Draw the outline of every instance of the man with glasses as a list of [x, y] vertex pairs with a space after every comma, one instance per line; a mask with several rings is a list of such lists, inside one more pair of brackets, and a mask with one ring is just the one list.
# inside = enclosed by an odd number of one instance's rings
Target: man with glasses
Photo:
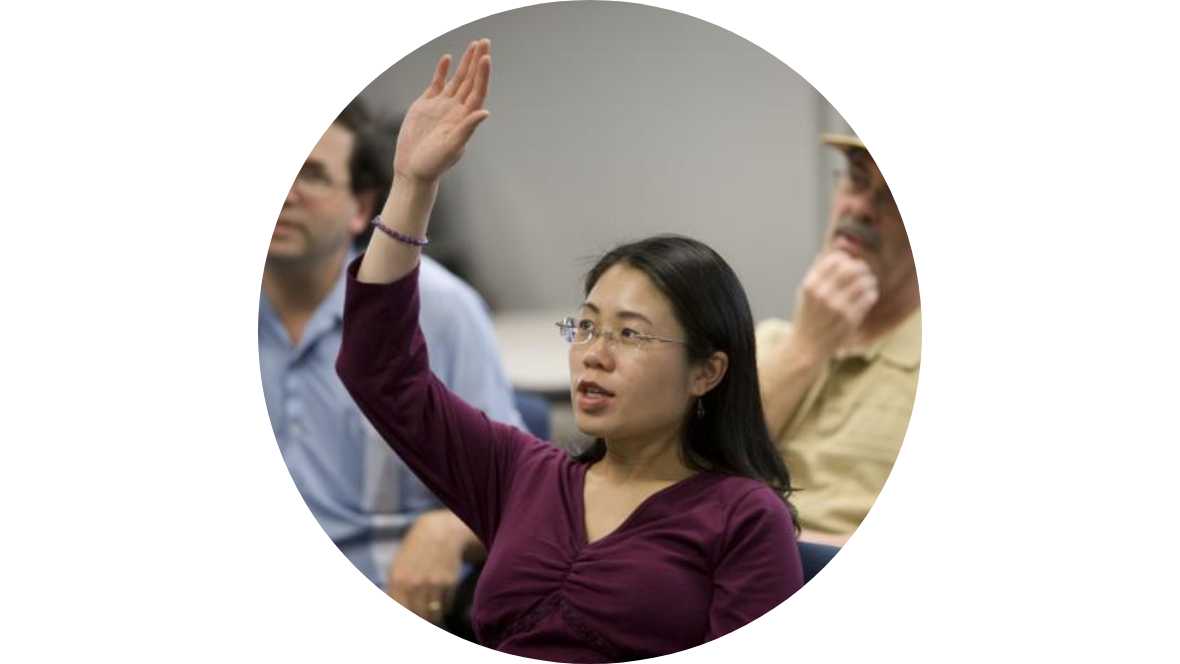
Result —
[[836, 182], [824, 246], [801, 284], [792, 321], [766, 320], [757, 329], [760, 381], [768, 424], [799, 491], [793, 495], [803, 529], [802, 538], [841, 546], [860, 524], [883, 487], [899, 451], [912, 411], [920, 366], [921, 322], [919, 291], [913, 254], [900, 213], [880, 170], [862, 142], [853, 136], [823, 135], [822, 142], [843, 152], [848, 165]]
[[[259, 306], [259, 357], [266, 404], [282, 456], [300, 493], [320, 525], [350, 561], [374, 583], [417, 614], [441, 624], [451, 601], [465, 555], [477, 555], [482, 548], [472, 533], [425, 489], [370, 427], [336, 377], [335, 364], [340, 344], [346, 264], [354, 253], [354, 240], [366, 231], [373, 214], [388, 194], [394, 135], [375, 131], [368, 112], [359, 98], [348, 105], [315, 145], [287, 194], [273, 232], [265, 264]], [[493, 419], [521, 425], [500, 361], [493, 329], [482, 301], [472, 288], [423, 255], [420, 281], [424, 296], [420, 316], [434, 372], [460, 396]]]

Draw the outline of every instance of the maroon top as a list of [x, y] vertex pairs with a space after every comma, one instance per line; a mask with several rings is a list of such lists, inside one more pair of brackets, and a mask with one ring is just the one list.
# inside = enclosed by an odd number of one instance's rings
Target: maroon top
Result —
[[610, 662], [652, 657], [687, 649], [737, 629], [774, 608], [802, 586], [802, 573], [791, 518], [785, 505], [770, 486], [756, 480], [713, 472], [700, 473], [649, 496], [614, 532], [588, 545], [585, 530], [583, 487], [588, 464], [575, 462], [567, 453], [520, 430], [493, 421], [452, 394], [428, 369], [426, 344], [418, 326], [417, 270], [393, 285], [362, 284], [355, 279], [359, 259], [349, 266], [342, 344], [336, 370], [362, 411], [404, 461], [485, 543], [490, 553], [476, 591], [473, 610], [475, 631], [482, 645], [516, 655], [560, 662]]

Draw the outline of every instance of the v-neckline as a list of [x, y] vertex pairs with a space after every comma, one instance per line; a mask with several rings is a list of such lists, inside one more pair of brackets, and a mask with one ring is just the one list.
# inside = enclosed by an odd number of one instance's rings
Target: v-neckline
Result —
[[700, 471], [690, 476], [658, 490], [647, 497], [615, 528], [592, 542], [589, 539], [586, 518], [586, 502], [585, 498], [586, 476], [591, 465], [587, 463], [581, 463], [573, 485], [575, 511], [574, 518], [578, 542], [579, 550], [593, 547], [629, 529], [633, 521], [652, 503], [665, 495], [702, 477], [710, 474], [706, 471]]

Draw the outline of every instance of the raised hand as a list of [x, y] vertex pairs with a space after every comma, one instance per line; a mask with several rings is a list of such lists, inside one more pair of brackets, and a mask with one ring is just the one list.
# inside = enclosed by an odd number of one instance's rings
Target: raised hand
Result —
[[439, 61], [432, 82], [426, 90], [409, 108], [398, 138], [394, 167], [395, 178], [404, 181], [433, 184], [438, 181], [444, 173], [460, 159], [470, 138], [478, 125], [490, 115], [484, 106], [491, 69], [490, 40], [481, 39], [469, 44], [453, 77], [447, 82], [446, 77], [451, 65], [451, 55], [444, 55]]

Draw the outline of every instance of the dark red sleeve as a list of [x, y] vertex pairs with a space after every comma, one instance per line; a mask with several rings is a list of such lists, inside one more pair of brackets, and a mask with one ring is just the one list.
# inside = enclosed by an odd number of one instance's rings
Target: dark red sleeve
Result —
[[541, 443], [523, 431], [491, 420], [453, 394], [429, 369], [427, 346], [418, 324], [419, 305], [418, 268], [399, 281], [386, 285], [360, 283], [355, 277], [361, 257], [348, 266], [342, 342], [336, 366], [339, 377], [357, 405], [390, 446], [437, 497], [475, 532], [487, 546], [492, 543], [518, 454], [529, 445]]

